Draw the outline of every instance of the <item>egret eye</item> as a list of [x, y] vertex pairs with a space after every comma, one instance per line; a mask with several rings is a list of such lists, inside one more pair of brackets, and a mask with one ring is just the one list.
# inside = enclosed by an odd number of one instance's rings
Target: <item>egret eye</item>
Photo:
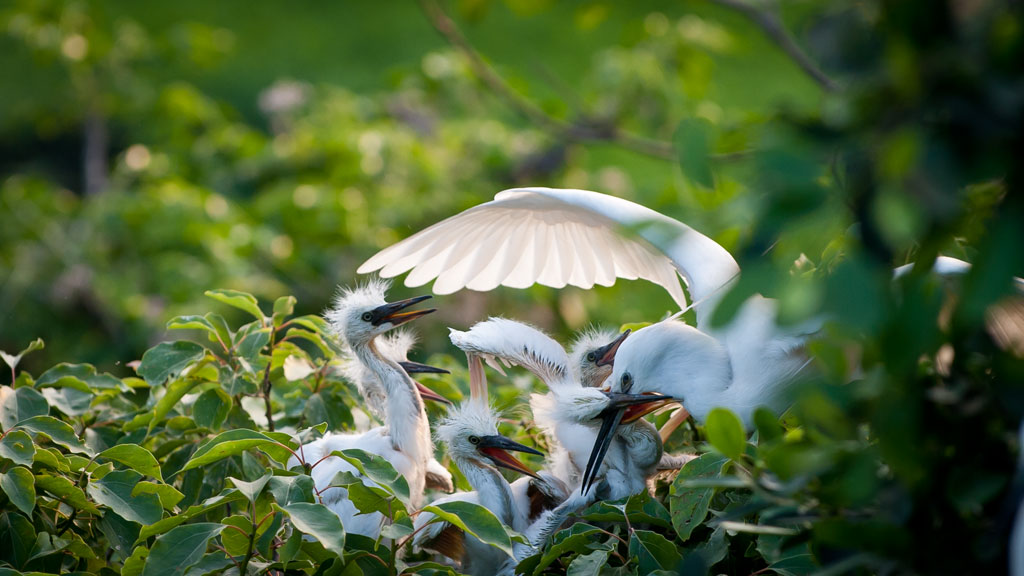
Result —
[[369, 322], [373, 320], [373, 314], [370, 312], [365, 312], [361, 315], [361, 319], [364, 321]]
[[590, 362], [594, 362], [597, 360], [597, 356], [595, 352], [589, 352], [586, 356], [586, 360]]
[[632, 385], [633, 381], [631, 374], [627, 372], [622, 375], [621, 380], [621, 387], [623, 392], [628, 392]]
[[474, 445], [478, 445], [480, 441], [479, 437], [475, 436], [470, 436], [468, 439], [470, 443]]

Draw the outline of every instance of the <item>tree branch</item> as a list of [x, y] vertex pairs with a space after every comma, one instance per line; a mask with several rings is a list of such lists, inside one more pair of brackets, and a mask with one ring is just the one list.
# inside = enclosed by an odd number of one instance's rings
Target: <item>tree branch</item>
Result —
[[581, 120], [576, 122], [569, 122], [552, 116], [519, 94], [499, 75], [490, 67], [462, 34], [454, 22], [444, 12], [435, 0], [420, 0], [420, 4], [431, 25], [454, 47], [466, 56], [476, 76], [495, 94], [503, 99], [523, 117], [546, 130], [565, 140], [577, 142], [609, 142], [642, 154], [668, 160], [676, 160], [676, 154], [672, 143], [648, 138], [623, 132], [606, 122]]
[[803, 50], [796, 42], [792, 34], [786, 29], [779, 16], [773, 12], [753, 5], [746, 0], [710, 0], [714, 3], [738, 12], [753, 22], [791, 58], [800, 68], [826, 91], [836, 91], [840, 88], [837, 83], [824, 73], [821, 69]]

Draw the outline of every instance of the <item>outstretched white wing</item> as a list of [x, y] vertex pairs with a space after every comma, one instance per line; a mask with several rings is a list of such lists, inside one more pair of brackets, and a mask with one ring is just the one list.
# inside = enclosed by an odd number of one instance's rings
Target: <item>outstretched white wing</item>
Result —
[[681, 308], [687, 305], [676, 272], [687, 281], [693, 298], [699, 300], [717, 290], [739, 272], [735, 261], [720, 245], [681, 223], [635, 203], [591, 191], [541, 188], [526, 188], [501, 191], [493, 201], [468, 209], [379, 252], [358, 269], [359, 274], [379, 270], [382, 277], [392, 277], [411, 270], [404, 283], [417, 287], [437, 278], [432, 290], [443, 295], [465, 288], [486, 292], [500, 285], [521, 289], [536, 283], [558, 288], [570, 285], [588, 289], [595, 285], [612, 286], [616, 278], [648, 280], [665, 288]]

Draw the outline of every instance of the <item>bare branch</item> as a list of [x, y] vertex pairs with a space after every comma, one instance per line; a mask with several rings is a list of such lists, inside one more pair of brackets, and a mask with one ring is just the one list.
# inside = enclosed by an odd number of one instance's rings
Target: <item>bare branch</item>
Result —
[[518, 93], [499, 75], [490, 67], [462, 34], [454, 23], [434, 0], [420, 0], [420, 4], [430, 23], [448, 42], [466, 56], [476, 76], [494, 93], [503, 99], [520, 114], [533, 123], [563, 139], [576, 142], [593, 141], [609, 142], [646, 155], [673, 161], [676, 157], [673, 143], [648, 138], [623, 132], [606, 122], [584, 120], [571, 122], [552, 116]]
[[716, 4], [739, 12], [761, 28], [764, 33], [771, 39], [809, 76], [827, 91], [836, 91], [839, 87], [837, 83], [825, 74], [817, 64], [805, 53], [785, 27], [778, 15], [771, 11], [754, 6], [746, 0], [710, 0]]

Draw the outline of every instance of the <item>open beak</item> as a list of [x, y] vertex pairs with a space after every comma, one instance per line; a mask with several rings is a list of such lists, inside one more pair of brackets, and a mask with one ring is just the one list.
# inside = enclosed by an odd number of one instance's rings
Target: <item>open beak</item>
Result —
[[371, 313], [374, 316], [371, 322], [374, 326], [378, 326], [383, 323], [388, 322], [395, 326], [397, 326], [417, 318], [436, 311], [436, 309], [431, 309], [407, 311], [402, 312], [406, 308], [432, 297], [431, 295], [424, 295], [407, 299], [385, 304], [374, 309]]
[[414, 380], [414, 382], [421, 398], [434, 401], [448, 405], [452, 405], [451, 401], [430, 389], [421, 383]]
[[[671, 397], [657, 394], [627, 394], [605, 392], [609, 399], [609, 405], [599, 416], [602, 423], [582, 479], [582, 493], [586, 494], [589, 490], [605, 457], [619, 425], [623, 423], [631, 422], [668, 402], [674, 401]], [[625, 419], [628, 413], [630, 420]]]
[[631, 333], [631, 329], [627, 329], [617, 338], [612, 342], [596, 350], [597, 359], [595, 363], [598, 366], [612, 365], [617, 351], [620, 346]]
[[490, 460], [494, 465], [505, 468], [536, 478], [538, 477], [534, 472], [513, 456], [506, 451], [510, 450], [539, 455], [544, 455], [540, 452], [500, 435], [482, 436], [478, 445], [478, 450]]
[[448, 370], [412, 361], [400, 361], [399, 363], [407, 374], [423, 373], [436, 374], [451, 374]]

